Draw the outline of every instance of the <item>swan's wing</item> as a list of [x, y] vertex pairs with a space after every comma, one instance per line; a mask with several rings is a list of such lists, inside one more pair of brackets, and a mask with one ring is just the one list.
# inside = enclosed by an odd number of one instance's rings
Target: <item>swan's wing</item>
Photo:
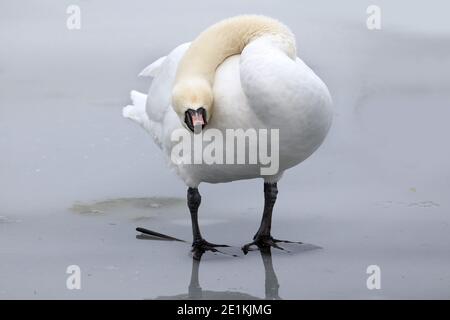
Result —
[[167, 56], [163, 56], [152, 63], [142, 70], [139, 74], [140, 77], [155, 77], [158, 73], [165, 60], [167, 59]]
[[167, 56], [156, 61], [145, 69], [152, 69], [150, 73], [155, 75], [149, 90], [148, 95], [146, 111], [149, 119], [156, 122], [163, 123], [165, 117], [167, 112], [173, 111], [171, 107], [172, 97], [172, 88], [176, 75], [178, 64], [185, 52], [189, 48], [189, 43], [185, 43], [172, 50]]
[[178, 63], [189, 46], [189, 43], [185, 43], [174, 49], [168, 56], [158, 59], [143, 70], [140, 75], [154, 78], [150, 87], [148, 95], [132, 90], [130, 96], [133, 103], [123, 108], [122, 113], [124, 117], [132, 120], [144, 128], [153, 138], [158, 146], [162, 147], [162, 142], [164, 139], [164, 135], [167, 130], [167, 126], [173, 126], [174, 122], [178, 124], [179, 121], [171, 107], [171, 94], [173, 82], [175, 78]]

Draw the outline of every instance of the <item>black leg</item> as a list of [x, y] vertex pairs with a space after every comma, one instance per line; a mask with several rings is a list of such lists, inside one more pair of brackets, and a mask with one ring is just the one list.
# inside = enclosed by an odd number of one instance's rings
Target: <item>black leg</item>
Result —
[[197, 188], [190, 188], [189, 186], [187, 194], [187, 202], [189, 210], [191, 215], [191, 219], [193, 235], [193, 243], [203, 240], [202, 239], [198, 222], [198, 209], [201, 203], [201, 196]]
[[247, 254], [253, 244], [259, 248], [264, 247], [273, 247], [278, 249], [285, 250], [283, 248], [277, 245], [277, 243], [282, 242], [291, 243], [291, 241], [282, 240], [274, 239], [271, 235], [272, 214], [273, 210], [277, 197], [278, 192], [277, 183], [264, 183], [264, 195], [265, 199], [264, 208], [263, 214], [260, 226], [257, 232], [253, 238], [253, 241], [243, 246], [242, 249], [245, 254]]
[[275, 204], [277, 197], [278, 192], [277, 183], [264, 183], [264, 195], [265, 201], [263, 214], [260, 226], [257, 232], [253, 238], [253, 240], [260, 238], [270, 237], [271, 233], [272, 216], [273, 208]]
[[200, 230], [198, 222], [198, 209], [200, 205], [201, 201], [201, 196], [197, 188], [193, 188], [189, 187], [187, 193], [187, 201], [188, 207], [190, 211], [192, 224], [193, 238], [192, 250], [194, 259], [200, 260], [203, 253], [207, 251], [217, 252], [216, 247], [229, 247], [226, 245], [222, 245], [210, 243], [203, 239]]

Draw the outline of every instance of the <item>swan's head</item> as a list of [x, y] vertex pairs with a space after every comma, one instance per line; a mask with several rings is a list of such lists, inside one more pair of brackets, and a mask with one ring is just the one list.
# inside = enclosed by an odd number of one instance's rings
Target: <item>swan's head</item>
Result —
[[204, 79], [191, 79], [178, 82], [174, 87], [172, 93], [172, 104], [175, 111], [186, 128], [195, 133], [200, 132], [206, 125], [211, 117], [213, 101], [213, 92], [210, 83]]

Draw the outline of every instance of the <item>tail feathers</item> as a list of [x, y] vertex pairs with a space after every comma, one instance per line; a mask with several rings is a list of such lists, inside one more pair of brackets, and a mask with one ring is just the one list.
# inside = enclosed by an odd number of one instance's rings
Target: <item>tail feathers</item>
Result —
[[134, 105], [141, 110], [145, 112], [146, 105], [147, 99], [147, 95], [142, 93], [135, 90], [132, 90], [130, 93], [130, 97], [132, 101], [133, 105]]
[[133, 103], [123, 108], [122, 113], [123, 117], [127, 118], [137, 123], [145, 129], [153, 138], [158, 145], [161, 146], [161, 124], [154, 121], [150, 120], [146, 112], [146, 105], [147, 95], [134, 90], [131, 90], [130, 97]]
[[132, 101], [132, 105], [128, 105], [124, 107], [122, 113], [124, 117], [132, 120], [143, 126], [149, 120], [146, 111], [146, 103], [147, 95], [133, 90], [130, 95]]

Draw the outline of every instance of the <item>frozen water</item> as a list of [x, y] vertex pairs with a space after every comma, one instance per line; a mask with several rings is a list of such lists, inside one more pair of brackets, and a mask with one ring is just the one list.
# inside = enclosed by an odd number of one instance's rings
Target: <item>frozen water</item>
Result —
[[[304, 299], [317, 298], [450, 298], [450, 234], [449, 230], [450, 152], [448, 146], [450, 107], [450, 23], [447, 17], [449, 2], [437, 1], [432, 4], [404, 1], [377, 1], [382, 10], [382, 30], [368, 31], [365, 25], [367, 2], [354, 0], [343, 3], [290, 1], [224, 1], [213, 6], [207, 1], [180, 1], [113, 3], [105, 1], [81, 2], [82, 30], [70, 31], [66, 28], [66, 9], [70, 2], [39, 1], [2, 2], [0, 11], [0, 298], [139, 298], [188, 298], [192, 275], [198, 275], [193, 297], [238, 298], [266, 298], [267, 287], [272, 297]], [[185, 187], [165, 165], [164, 157], [143, 130], [121, 116], [121, 108], [129, 103], [129, 90], [147, 91], [149, 81], [135, 77], [141, 69], [182, 42], [188, 41], [213, 22], [238, 13], [263, 13], [278, 18], [290, 26], [298, 38], [298, 53], [328, 85], [335, 103], [335, 120], [328, 138], [319, 151], [301, 165], [288, 171], [279, 185], [280, 191], [274, 214], [274, 237], [306, 242], [322, 248], [289, 254], [273, 251], [271, 260], [255, 251], [244, 257], [204, 257], [197, 266], [189, 255], [189, 244], [167, 241], [146, 241], [135, 238], [137, 225], [190, 241], [190, 221], [185, 202]], [[263, 201], [262, 181], [254, 180], [220, 185], [201, 185], [200, 223], [207, 240], [239, 247], [250, 240], [259, 224]], [[82, 269], [82, 290], [66, 289], [66, 268], [74, 263]], [[375, 263], [382, 271], [381, 290], [366, 289], [366, 268]]]

